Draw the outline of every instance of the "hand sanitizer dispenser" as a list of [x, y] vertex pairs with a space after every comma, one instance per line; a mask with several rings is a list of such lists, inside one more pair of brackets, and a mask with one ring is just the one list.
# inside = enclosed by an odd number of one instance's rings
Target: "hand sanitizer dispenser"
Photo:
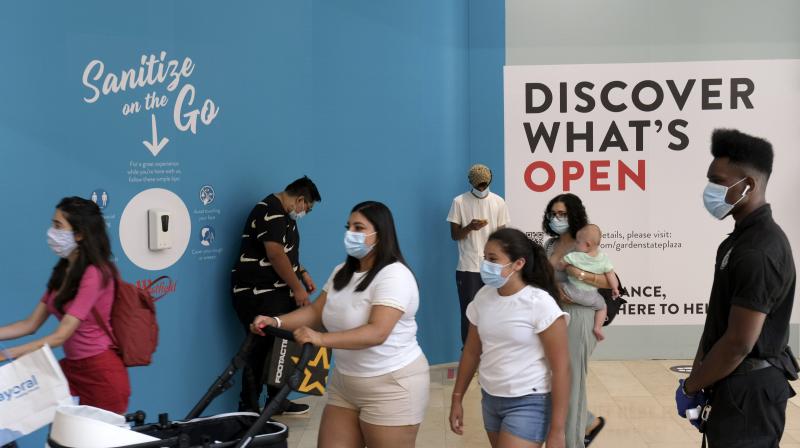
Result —
[[148, 209], [148, 225], [149, 249], [155, 251], [167, 249], [171, 247], [170, 218], [170, 214], [167, 210], [159, 209]]

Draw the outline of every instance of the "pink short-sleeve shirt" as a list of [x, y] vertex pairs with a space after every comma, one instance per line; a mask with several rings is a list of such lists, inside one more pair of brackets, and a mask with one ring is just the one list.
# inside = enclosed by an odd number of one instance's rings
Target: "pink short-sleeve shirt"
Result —
[[[110, 277], [108, 282], [104, 284], [102, 272], [96, 266], [90, 265], [86, 269], [82, 278], [75, 298], [64, 306], [65, 313], [81, 320], [81, 324], [69, 339], [62, 346], [67, 359], [75, 360], [82, 359], [97, 355], [113, 347], [113, 342], [96, 320], [92, 312], [93, 307], [97, 309], [108, 329], [110, 329], [110, 317], [114, 296], [114, 281]], [[65, 316], [57, 311], [54, 304], [55, 291], [47, 291], [40, 301], [46, 304], [48, 312], [56, 316], [60, 321]]]

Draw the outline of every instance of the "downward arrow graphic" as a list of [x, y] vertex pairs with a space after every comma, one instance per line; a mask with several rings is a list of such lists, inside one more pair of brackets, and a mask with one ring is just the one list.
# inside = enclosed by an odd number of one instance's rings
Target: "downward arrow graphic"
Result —
[[164, 148], [169, 141], [169, 139], [165, 137], [160, 140], [158, 140], [156, 119], [154, 114], [151, 114], [152, 132], [152, 142], [145, 141], [141, 142], [146, 146], [146, 148], [150, 151], [154, 157]]

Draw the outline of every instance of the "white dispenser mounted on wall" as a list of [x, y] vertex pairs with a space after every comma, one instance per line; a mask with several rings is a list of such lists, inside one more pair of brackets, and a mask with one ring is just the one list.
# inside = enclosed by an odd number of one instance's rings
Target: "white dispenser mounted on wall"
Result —
[[148, 209], [148, 229], [149, 249], [153, 251], [158, 251], [171, 248], [170, 219], [170, 212], [162, 209]]

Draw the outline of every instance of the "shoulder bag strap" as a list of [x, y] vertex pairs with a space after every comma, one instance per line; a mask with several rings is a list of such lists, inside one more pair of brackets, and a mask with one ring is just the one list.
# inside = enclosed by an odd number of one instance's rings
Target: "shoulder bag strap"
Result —
[[[115, 347], [119, 347], [117, 341], [112, 331], [102, 318], [98, 310], [95, 305], [91, 311], [94, 318], [97, 323], [106, 334], [111, 339], [112, 343]], [[116, 300], [116, 295], [118, 288], [118, 277], [114, 276], [114, 295], [112, 300]], [[112, 304], [113, 307], [113, 301]]]
[[92, 314], [95, 319], [97, 323], [110, 338], [115, 347], [118, 347], [117, 341], [113, 333], [103, 320], [99, 312], [95, 306], [92, 310]]

